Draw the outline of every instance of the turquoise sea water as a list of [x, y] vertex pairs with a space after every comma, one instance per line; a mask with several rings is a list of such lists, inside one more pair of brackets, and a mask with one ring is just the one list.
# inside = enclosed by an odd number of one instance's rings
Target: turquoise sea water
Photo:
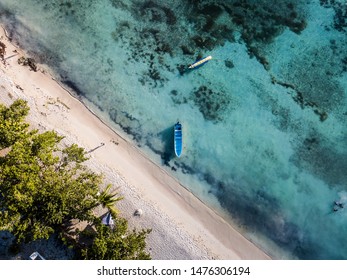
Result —
[[[117, 130], [139, 146], [147, 155], [178, 179], [208, 205], [229, 216], [238, 224], [246, 236], [275, 258], [308, 259], [347, 259], [347, 210], [338, 206], [334, 212], [334, 201], [347, 203], [347, 5], [345, 0], [282, 0], [278, 1], [252, 0], [195, 0], [160, 1], [110, 0], [89, 1], [75, 0], [0, 0], [0, 19], [16, 42], [29, 51], [36, 60], [52, 68], [59, 79], [72, 89], [80, 97], [91, 102], [98, 114]], [[178, 120], [183, 124], [184, 136], [183, 154], [178, 160], [173, 153], [173, 126]], [[209, 54], [214, 58], [205, 65], [192, 71], [185, 71], [187, 65]]]

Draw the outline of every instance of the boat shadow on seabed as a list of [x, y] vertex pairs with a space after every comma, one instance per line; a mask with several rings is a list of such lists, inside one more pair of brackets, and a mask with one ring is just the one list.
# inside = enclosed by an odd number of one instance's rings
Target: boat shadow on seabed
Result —
[[159, 137], [160, 136], [163, 143], [163, 151], [160, 152], [161, 158], [162, 159], [164, 164], [168, 166], [170, 166], [169, 162], [174, 158], [175, 158], [174, 147], [174, 131], [172, 126], [171, 126], [158, 133]]

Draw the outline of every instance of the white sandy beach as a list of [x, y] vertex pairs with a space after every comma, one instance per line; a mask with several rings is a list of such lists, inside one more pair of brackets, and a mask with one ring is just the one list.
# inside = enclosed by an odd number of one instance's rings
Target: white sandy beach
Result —
[[[149, 251], [154, 259], [270, 259], [270, 257], [242, 235], [219, 216], [188, 191], [175, 179], [147, 158], [136, 148], [107, 126], [80, 102], [60, 85], [39, 65], [42, 71], [35, 72], [26, 67], [19, 65], [17, 61], [19, 57], [26, 54], [7, 40], [5, 31], [1, 28], [0, 41], [6, 44], [5, 64], [0, 63], [0, 78], [8, 81], [0, 85], [0, 103], [11, 104], [15, 99], [20, 98], [27, 100], [31, 110], [27, 120], [35, 128], [42, 130], [54, 130], [65, 137], [66, 143], [75, 143], [89, 151], [103, 143], [104, 145], [90, 153], [90, 159], [87, 163], [93, 171], [105, 174], [105, 183], [111, 183], [124, 198], [117, 206], [121, 211], [122, 215], [129, 220], [130, 225], [139, 228], [153, 228], [147, 240]], [[143, 215], [139, 217], [133, 215], [136, 209], [142, 209]], [[99, 215], [103, 215], [105, 210], [101, 209]]]

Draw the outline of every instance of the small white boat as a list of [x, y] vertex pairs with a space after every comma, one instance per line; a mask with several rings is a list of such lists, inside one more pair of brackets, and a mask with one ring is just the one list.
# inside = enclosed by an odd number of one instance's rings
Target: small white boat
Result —
[[182, 125], [178, 122], [177, 122], [174, 127], [174, 147], [175, 153], [177, 157], [180, 157], [182, 153]]
[[208, 56], [204, 58], [200, 60], [199, 60], [194, 63], [188, 66], [190, 67], [187, 68], [192, 69], [193, 69], [197, 67], [201, 66], [206, 63], [213, 58], [211, 57], [213, 56]]

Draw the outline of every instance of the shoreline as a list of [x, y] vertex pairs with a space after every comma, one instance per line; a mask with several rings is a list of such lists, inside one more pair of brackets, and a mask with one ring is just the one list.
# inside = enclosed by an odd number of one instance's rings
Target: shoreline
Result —
[[[17, 62], [18, 58], [26, 53], [13, 44], [8, 37], [5, 28], [0, 29], [0, 40], [6, 44], [5, 67], [2, 63], [0, 75], [10, 78], [15, 85], [5, 89], [9, 94], [0, 96], [0, 101], [8, 105], [15, 100], [9, 96], [26, 99], [31, 109], [27, 120], [32, 126], [41, 130], [56, 130], [60, 135], [65, 136], [66, 143], [75, 143], [89, 151], [96, 149], [90, 153], [90, 158], [86, 163], [92, 170], [105, 175], [104, 183], [111, 183], [120, 194], [125, 198], [116, 205], [120, 210], [123, 216], [129, 221], [129, 225], [138, 228], [152, 228], [152, 232], [147, 239], [147, 244], [153, 259], [271, 259], [271, 257], [246, 238], [212, 209], [206, 205], [163, 169], [148, 158], [134, 145], [129, 142], [112, 128], [58, 81], [45, 71], [32, 72], [28, 67], [21, 66]], [[132, 215], [136, 209], [143, 209], [143, 215], [139, 217]], [[100, 209], [98, 216], [104, 214], [105, 210]], [[101, 143], [106, 143], [102, 147], [97, 148]]]

